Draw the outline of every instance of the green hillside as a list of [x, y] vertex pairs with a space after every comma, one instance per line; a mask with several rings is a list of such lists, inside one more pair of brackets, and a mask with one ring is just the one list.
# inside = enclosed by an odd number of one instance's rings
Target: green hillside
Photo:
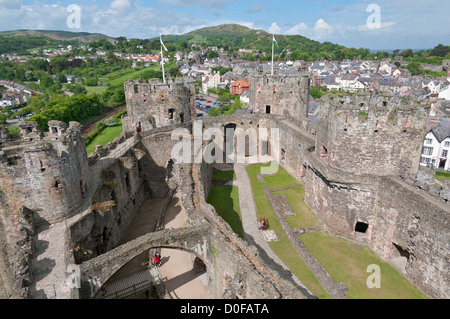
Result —
[[111, 41], [114, 39], [102, 34], [97, 33], [79, 32], [64, 31], [52, 30], [30, 30], [24, 29], [22, 30], [17, 30], [0, 32], [0, 36], [22, 36], [41, 37], [45, 37], [53, 40], [64, 41], [73, 41], [88, 42], [97, 41], [101, 39], [105, 39]]
[[[264, 52], [271, 52], [272, 48], [272, 37], [273, 35], [263, 30], [254, 30], [241, 25], [233, 24], [226, 24], [217, 26], [204, 28], [192, 31], [183, 35], [168, 35], [164, 36], [164, 42], [176, 44], [185, 42], [189, 44], [194, 43], [209, 46], [216, 46], [221, 47], [228, 46], [232, 48], [244, 48], [258, 50]], [[279, 54], [285, 49], [296, 53], [298, 59], [309, 58], [313, 55], [333, 59], [353, 58], [359, 55], [365, 56], [370, 53], [369, 49], [359, 48], [361, 49], [349, 48], [328, 42], [320, 42], [306, 38], [300, 35], [275, 35], [278, 45], [275, 50]], [[154, 38], [150, 40], [159, 40], [159, 38]]]
[[7, 53], [27, 54], [29, 51], [48, 48], [53, 48], [58, 45], [66, 46], [70, 44], [74, 44], [80, 42], [92, 42], [104, 39], [111, 42], [113, 39], [107, 36], [100, 34], [93, 34], [85, 32], [54, 31], [44, 30], [16, 30], [14, 31], [8, 31], [0, 32], [0, 54]]

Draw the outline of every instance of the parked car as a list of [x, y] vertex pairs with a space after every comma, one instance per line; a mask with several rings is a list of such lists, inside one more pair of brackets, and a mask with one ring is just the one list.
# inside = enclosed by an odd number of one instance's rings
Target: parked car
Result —
[[210, 100], [208, 100], [207, 103], [212, 103], [212, 101]]

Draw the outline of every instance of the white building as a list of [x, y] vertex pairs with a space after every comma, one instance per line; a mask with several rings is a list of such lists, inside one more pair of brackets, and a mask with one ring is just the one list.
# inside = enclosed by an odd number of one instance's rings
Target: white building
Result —
[[223, 84], [221, 80], [221, 77], [219, 72], [216, 71], [212, 73], [214, 74], [209, 74], [202, 77], [202, 89], [203, 93], [207, 94], [208, 92], [207, 93], [208, 88], [218, 88], [219, 85]]
[[439, 92], [438, 98], [441, 99], [443, 99], [450, 100], [450, 86], [447, 87]]
[[450, 150], [450, 127], [448, 124], [444, 126], [442, 122], [439, 126], [433, 127], [430, 131], [426, 136], [423, 147], [422, 152], [420, 164], [423, 166], [426, 166], [433, 169], [443, 169], [447, 171], [449, 170], [449, 164], [448, 157]]

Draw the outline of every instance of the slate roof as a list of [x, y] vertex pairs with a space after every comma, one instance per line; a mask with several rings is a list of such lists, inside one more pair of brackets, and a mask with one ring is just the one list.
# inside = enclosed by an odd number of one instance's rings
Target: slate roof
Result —
[[438, 141], [440, 143], [448, 137], [450, 137], [450, 123], [443, 121], [445, 122], [441, 122], [439, 125], [432, 128], [431, 131], [434, 135]]

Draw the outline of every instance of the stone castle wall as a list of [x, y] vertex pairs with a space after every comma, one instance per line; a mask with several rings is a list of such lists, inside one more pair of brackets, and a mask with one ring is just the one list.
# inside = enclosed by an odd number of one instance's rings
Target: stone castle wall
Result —
[[124, 122], [124, 131], [136, 131], [140, 132], [147, 131], [152, 129], [190, 121], [195, 115], [195, 81], [188, 79], [169, 79], [166, 84], [161, 82], [157, 79], [151, 79], [148, 83], [141, 79], [124, 83], [127, 108], [127, 115]]
[[303, 126], [302, 121], [308, 118], [309, 92], [310, 81], [308, 76], [304, 74], [286, 75], [276, 74], [272, 75], [261, 73], [253, 73], [248, 76], [250, 91], [250, 97], [249, 107], [255, 113], [268, 113], [282, 116], [290, 120]]
[[319, 118], [319, 125], [317, 137], [316, 152], [322, 158], [333, 168], [358, 174], [387, 175], [399, 175], [416, 174], [422, 149], [423, 137], [426, 133], [426, 128], [429, 109], [429, 105], [421, 105], [417, 99], [407, 98], [400, 100], [391, 95], [380, 95], [373, 97], [368, 93], [357, 94], [353, 97], [348, 96], [338, 97], [330, 95], [323, 99]]

